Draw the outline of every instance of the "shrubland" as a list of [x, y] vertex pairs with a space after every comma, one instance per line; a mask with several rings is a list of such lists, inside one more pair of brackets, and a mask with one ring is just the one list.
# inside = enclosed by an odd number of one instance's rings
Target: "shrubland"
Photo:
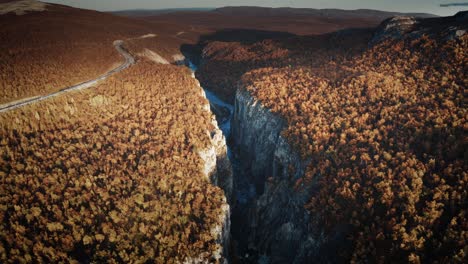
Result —
[[210, 145], [211, 114], [202, 107], [207, 103], [187, 68], [168, 65], [158, 65], [141, 59], [138, 64], [107, 79], [92, 89], [70, 93], [8, 112], [0, 114], [0, 263], [30, 262], [136, 262], [177, 263], [200, 257], [216, 263], [220, 256], [213, 255], [221, 246], [214, 228], [222, 224], [221, 209], [226, 202], [222, 190], [212, 185], [202, 171], [204, 165], [198, 153]]

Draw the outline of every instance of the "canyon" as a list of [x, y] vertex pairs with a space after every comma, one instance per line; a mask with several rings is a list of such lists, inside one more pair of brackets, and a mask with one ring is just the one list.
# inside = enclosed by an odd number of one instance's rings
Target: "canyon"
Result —
[[176, 12], [127, 11], [116, 15], [53, 4], [35, 7], [40, 2], [0, 0], [0, 60], [0, 120], [0, 263], [31, 262], [206, 263], [237, 264], [410, 262], [415, 263], [462, 263], [466, 255], [466, 201], [468, 187], [466, 157], [466, 112], [462, 90], [466, 87], [467, 11], [451, 17], [359, 10], [229, 7], [211, 10], [180, 10]]
[[[349, 257], [345, 252], [352, 251], [356, 245], [348, 238], [353, 235], [354, 224], [344, 221], [331, 227], [319, 226], [321, 216], [319, 211], [315, 212], [306, 208], [311, 198], [320, 194], [323, 183], [319, 183], [322, 175], [318, 173], [308, 182], [303, 181], [308, 169], [314, 165], [311, 157], [303, 156], [297, 146], [291, 145], [291, 140], [285, 137], [284, 131], [289, 127], [287, 119], [274, 112], [250, 92], [261, 89], [242, 79], [237, 81], [228, 82], [226, 87], [217, 87], [210, 82], [209, 88], [223, 94], [223, 99], [233, 102], [232, 109], [223, 112], [230, 113], [230, 129], [227, 133], [231, 161], [233, 165], [233, 200], [231, 200], [231, 233], [230, 258], [233, 263], [345, 263]], [[395, 41], [423, 39], [425, 33], [431, 31], [431, 37], [443, 35], [442, 43], [456, 39], [461, 44], [466, 27], [460, 24], [463, 19], [463, 12], [451, 18], [419, 20], [411, 17], [397, 17], [386, 20], [369, 35], [364, 35], [369, 49], [389, 41]], [[216, 43], [219, 47], [212, 46], [208, 43], [196, 59], [202, 68], [207, 64], [223, 69], [223, 61], [215, 54], [243, 54], [233, 48], [228, 51], [220, 51], [226, 46]], [[201, 82], [207, 82], [210, 75], [209, 70], [196, 73]], [[213, 104], [212, 111], [218, 116], [223, 116], [220, 105]], [[226, 61], [227, 68], [232, 70], [237, 64]], [[221, 73], [218, 79], [227, 78], [228, 74]], [[246, 50], [244, 44], [235, 44]], [[349, 32], [342, 31], [343, 36]], [[226, 117], [219, 117], [221, 121]], [[260, 62], [257, 67], [262, 67]], [[436, 26], [437, 21], [441, 24]], [[235, 94], [234, 98], [229, 96]]]
[[[304, 206], [314, 185], [300, 191], [294, 188], [296, 180], [302, 176], [309, 161], [301, 159], [299, 155], [280, 134], [286, 124], [284, 119], [272, 113], [246, 91], [242, 89], [237, 89], [234, 106], [224, 102], [210, 91], [204, 91], [212, 95], [206, 97], [210, 102], [213, 113], [221, 120], [222, 135], [219, 130], [212, 131], [213, 146], [220, 151], [216, 161], [216, 171], [213, 166], [212, 183], [223, 189], [232, 208], [231, 214], [226, 216], [226, 224], [219, 236], [223, 238], [224, 256], [230, 257], [233, 263], [307, 263], [314, 261], [335, 262], [340, 260], [334, 251], [340, 247], [346, 246], [344, 229], [331, 235], [325, 235], [320, 229], [314, 230], [310, 227], [311, 216]], [[189, 61], [188, 65], [196, 71], [196, 67]], [[230, 161], [226, 155], [227, 147], [230, 154]], [[224, 111], [219, 111], [218, 108], [228, 108]], [[228, 138], [228, 148], [224, 142]], [[229, 170], [232, 162], [233, 169]]]

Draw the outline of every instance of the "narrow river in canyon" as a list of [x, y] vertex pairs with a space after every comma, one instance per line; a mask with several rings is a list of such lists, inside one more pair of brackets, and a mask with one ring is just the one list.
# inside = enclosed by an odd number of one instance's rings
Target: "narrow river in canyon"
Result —
[[[249, 244], [248, 237], [248, 232], [252, 231], [247, 220], [249, 216], [249, 205], [254, 202], [257, 196], [255, 186], [249, 179], [248, 175], [249, 171], [246, 165], [242, 164], [242, 160], [237, 152], [233, 142], [230, 138], [231, 134], [231, 122], [234, 116], [235, 106], [221, 100], [216, 94], [202, 87], [210, 104], [210, 108], [215, 115], [219, 127], [222, 131], [225, 137], [228, 150], [228, 156], [233, 168], [233, 177], [234, 181], [233, 192], [233, 198], [231, 204], [231, 248], [229, 249], [230, 255], [230, 263], [268, 263], [267, 258], [259, 256], [255, 249], [255, 245]], [[187, 64], [194, 74], [197, 70], [198, 66], [190, 61]]]

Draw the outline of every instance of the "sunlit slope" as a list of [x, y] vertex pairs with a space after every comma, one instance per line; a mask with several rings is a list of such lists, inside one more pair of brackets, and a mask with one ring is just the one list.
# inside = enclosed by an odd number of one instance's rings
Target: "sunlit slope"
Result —
[[147, 61], [141, 61], [134, 66], [108, 79], [93, 89], [71, 93], [6, 113], [0, 114], [0, 219], [0, 263], [42, 261], [47, 263], [64, 262], [125, 262], [178, 263], [198, 257], [215, 263], [221, 247], [217, 231], [223, 223], [222, 211], [226, 203], [222, 190], [212, 185], [204, 172], [204, 162], [198, 153], [210, 147], [211, 115], [204, 106], [208, 103], [187, 68], [157, 64]]
[[[112, 44], [116, 39], [125, 40], [151, 34], [160, 36], [159, 31], [164, 30], [177, 32], [176, 28], [162, 24], [152, 23], [115, 16], [109, 14], [57, 5], [47, 4], [44, 11], [35, 11], [20, 15], [11, 12], [0, 16], [0, 104], [6, 103], [20, 99], [45, 94], [98, 77], [123, 62], [123, 59], [114, 48]], [[169, 58], [178, 51], [179, 47], [177, 41], [172, 42], [162, 45]]]
[[[317, 9], [305, 8], [275, 8], [248, 6], [233, 6], [231, 7], [224, 7], [212, 10], [204, 10], [194, 11], [186, 10], [175, 12], [161, 13], [148, 11], [134, 12], [129, 12], [125, 15], [139, 17], [151, 21], [161, 21], [179, 23], [191, 26], [191, 30], [200, 32], [205, 30], [214, 31], [226, 29], [241, 29], [264, 30], [283, 32], [287, 32], [300, 35], [317, 34], [321, 34], [335, 31], [347, 28], [355, 28], [372, 27], [377, 25], [385, 19], [402, 13], [387, 12], [374, 10], [364, 10]], [[434, 15], [426, 14], [414, 14], [423, 17], [429, 17]]]
[[232, 100], [236, 88], [248, 90], [252, 96], [273, 112], [284, 118], [288, 124], [282, 134], [309, 165], [303, 176], [296, 181], [295, 189], [299, 192], [314, 187], [306, 206], [312, 217], [313, 230], [333, 231], [344, 226], [352, 246], [348, 251], [338, 252], [343, 258], [357, 262], [373, 261], [422, 262], [463, 262], [467, 253], [466, 230], [467, 224], [468, 166], [466, 162], [466, 133], [468, 126], [465, 98], [468, 41], [465, 13], [455, 17], [420, 20], [401, 18], [387, 21], [375, 31], [345, 31], [317, 37], [305, 37], [248, 44], [214, 42], [204, 49], [205, 60], [200, 73], [203, 82]]

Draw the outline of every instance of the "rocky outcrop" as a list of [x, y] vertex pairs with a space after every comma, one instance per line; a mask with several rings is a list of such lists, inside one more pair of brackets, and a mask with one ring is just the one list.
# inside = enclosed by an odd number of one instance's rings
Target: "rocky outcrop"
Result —
[[401, 16], [396, 16], [383, 21], [377, 29], [372, 40], [370, 41], [371, 45], [390, 39], [399, 39], [403, 37], [407, 33], [413, 29], [414, 25], [418, 23], [415, 17]]
[[251, 181], [255, 183], [257, 194], [255, 198], [248, 206], [245, 224], [248, 228], [247, 237], [248, 248], [258, 253], [258, 255], [268, 259], [269, 263], [290, 263], [333, 262], [338, 260], [335, 249], [345, 246], [344, 242], [343, 231], [333, 233], [325, 236], [322, 229], [310, 226], [312, 216], [304, 207], [314, 190], [314, 183], [306, 187], [295, 188], [296, 180], [301, 177], [310, 161], [301, 159], [299, 155], [280, 134], [286, 124], [282, 118], [272, 113], [246, 91], [240, 88], [236, 95], [234, 116], [232, 122], [232, 135], [241, 163], [250, 168], [250, 174], [241, 177], [250, 177]]
[[[230, 240], [230, 208], [229, 204], [232, 196], [233, 182], [233, 178], [232, 167], [227, 154], [227, 150], [226, 141], [222, 132], [219, 128], [219, 126], [213, 114], [211, 122], [212, 122], [214, 129], [211, 131], [207, 131], [211, 140], [210, 146], [206, 149], [199, 151], [200, 156], [204, 162], [203, 167], [203, 171], [206, 176], [210, 180], [212, 184], [217, 186], [224, 190], [226, 199], [222, 207], [222, 212], [220, 215], [219, 225], [215, 227], [211, 230], [212, 235], [217, 238], [220, 245], [222, 245], [218, 252], [213, 252], [212, 256], [222, 263], [227, 263], [228, 252]], [[199, 258], [187, 260], [186, 263], [206, 263], [206, 256], [200, 256]], [[210, 105], [207, 98], [207, 104], [203, 106], [206, 111], [210, 111]], [[204, 91], [200, 86], [200, 91], [203, 97], [207, 97]]]
[[226, 199], [225, 199], [219, 221], [220, 225], [212, 229], [212, 235], [218, 238], [218, 242], [222, 247], [219, 252], [215, 252], [216, 259], [221, 256], [224, 260], [228, 255], [228, 251], [230, 239], [230, 207], [228, 201], [230, 201], [232, 194], [232, 169], [231, 164], [227, 156], [227, 149], [224, 137], [215, 120], [213, 122], [215, 129], [210, 132], [212, 145], [207, 149], [203, 150], [199, 152], [200, 157], [204, 160], [204, 168], [203, 170], [205, 174], [210, 180], [212, 184], [217, 186], [224, 190]]
[[211, 235], [218, 238], [218, 243], [223, 246], [215, 251], [205, 255], [200, 255], [194, 258], [188, 258], [184, 260], [184, 264], [212, 263], [229, 264], [228, 260], [230, 243], [230, 208], [226, 201], [222, 207], [222, 212], [220, 215], [220, 225], [214, 227], [211, 231]]
[[23, 15], [30, 12], [38, 12], [45, 11], [47, 6], [47, 4], [39, 1], [33, 0], [21, 0], [17, 1], [0, 1], [0, 15], [3, 15], [9, 13], [14, 13], [19, 16], [19, 15]]
[[445, 39], [448, 40], [457, 40], [459, 39], [466, 34], [466, 29], [460, 29], [456, 27], [450, 27], [447, 31], [447, 35]]
[[468, 11], [462, 11], [458, 12], [455, 16], [455, 19], [460, 22], [464, 22], [468, 21]]
[[274, 154], [280, 133], [286, 123], [280, 118], [275, 116], [266, 109], [246, 91], [239, 89], [236, 95], [234, 116], [231, 124], [232, 130], [232, 138], [242, 160], [247, 161], [250, 165], [250, 174], [251, 180], [256, 186], [257, 193], [263, 192], [263, 184], [267, 176], [272, 175], [272, 167]]
[[174, 64], [179, 65], [186, 65], [186, 60], [187, 60], [184, 55], [179, 53], [180, 54], [176, 54], [172, 55], [172, 60]]
[[[214, 128], [212, 131], [206, 131], [210, 134], [211, 143], [210, 148], [200, 151], [199, 154], [205, 162], [204, 168], [204, 172], [214, 185], [218, 186], [224, 190], [226, 198], [230, 203], [233, 189], [233, 177], [232, 166], [227, 154], [227, 149], [226, 140], [221, 130], [218, 125], [215, 115], [212, 115], [212, 119], [211, 121]], [[207, 103], [203, 106], [205, 110], [211, 112], [210, 104], [207, 98]], [[208, 98], [205, 92], [197, 81], [201, 93], [203, 97]], [[193, 73], [192, 75], [193, 79], [195, 77]]]
[[[215, 185], [220, 187], [225, 191], [225, 195], [228, 201], [232, 200], [231, 199], [233, 186], [232, 169], [231, 164], [228, 157], [227, 152], [226, 140], [222, 132], [219, 128], [216, 120], [214, 116], [213, 117], [212, 122], [215, 128], [214, 130], [210, 131], [210, 135], [212, 144], [210, 148], [200, 152], [200, 156], [205, 160], [205, 166], [204, 170], [206, 174], [210, 177], [211, 182]], [[209, 111], [210, 109], [209, 103], [206, 107]]]
[[300, 263], [305, 261], [304, 252], [308, 252], [317, 243], [309, 234], [308, 224], [311, 220], [308, 212], [304, 209], [304, 205], [309, 197], [307, 191], [297, 191], [293, 188], [295, 179], [303, 174], [307, 162], [302, 160], [290, 147], [286, 141], [280, 134], [285, 125], [285, 121], [262, 106], [261, 102], [252, 97], [248, 91], [239, 89], [236, 95], [235, 110], [232, 126], [233, 139], [243, 163], [250, 167], [250, 179], [256, 186], [257, 198], [249, 205], [248, 216], [248, 226], [250, 230], [248, 240], [248, 247], [269, 258], [271, 263], [289, 263], [296, 262]]
[[419, 38], [424, 35], [434, 35], [434, 28], [438, 28], [443, 30], [443, 40], [447, 41], [454, 40], [458, 40], [465, 35], [468, 29], [466, 25], [466, 21], [468, 18], [468, 11], [458, 12], [455, 16], [435, 19], [418, 19], [413, 17], [403, 16], [398, 16], [384, 20], [376, 30], [373, 37], [368, 45], [372, 46], [387, 40], [399, 40], [405, 38], [413, 40]]

